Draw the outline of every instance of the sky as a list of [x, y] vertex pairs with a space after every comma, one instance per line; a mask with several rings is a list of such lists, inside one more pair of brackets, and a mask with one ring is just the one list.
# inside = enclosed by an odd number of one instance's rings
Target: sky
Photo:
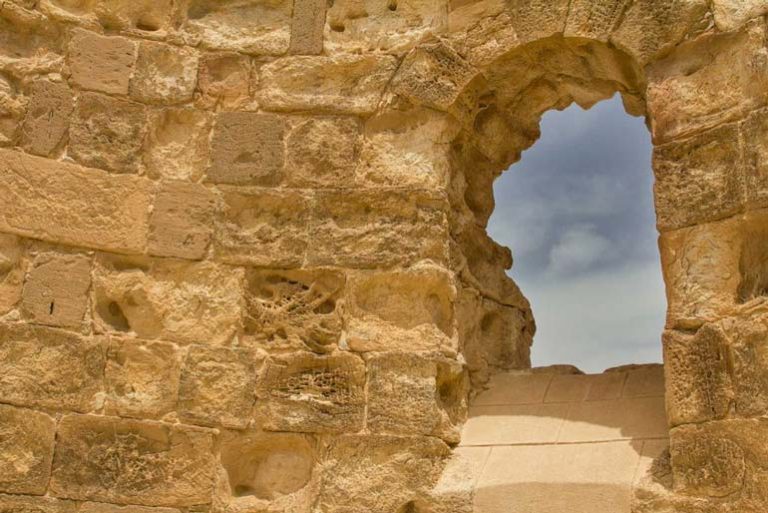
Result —
[[537, 326], [532, 352], [533, 366], [561, 363], [574, 364], [586, 372], [600, 372], [609, 367], [633, 363], [661, 362], [661, 338], [666, 306], [659, 256], [652, 195], [651, 140], [643, 118], [630, 117], [625, 111], [617, 95], [585, 112], [575, 104], [562, 112], [550, 111], [542, 119], [540, 140], [494, 183], [496, 207], [487, 230], [496, 241], [511, 248], [515, 262], [509, 273], [517, 282], [531, 303]]

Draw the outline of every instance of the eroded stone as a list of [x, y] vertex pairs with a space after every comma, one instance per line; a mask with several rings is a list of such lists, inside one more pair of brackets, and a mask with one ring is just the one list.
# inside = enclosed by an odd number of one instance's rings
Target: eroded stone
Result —
[[337, 188], [342, 184], [353, 182], [359, 156], [360, 140], [360, 122], [355, 118], [343, 117], [308, 118], [293, 129], [287, 139], [286, 181], [289, 186], [304, 188], [317, 187]]
[[30, 153], [42, 156], [48, 156], [57, 151], [65, 139], [68, 130], [70, 118], [74, 108], [73, 94], [66, 84], [53, 82], [45, 80], [40, 80], [33, 83], [30, 93], [30, 103], [22, 127], [21, 139], [23, 148]]
[[[50, 475], [56, 426], [53, 418], [43, 413], [0, 404], [0, 491], [7, 493], [41, 495], [45, 493]], [[1, 498], [0, 500], [0, 511], [4, 510]]]
[[127, 39], [120, 37], [107, 37], [76, 28], [69, 46], [69, 61], [73, 84], [83, 89], [97, 91], [110, 94], [127, 95], [129, 90], [129, 83], [137, 55], [137, 44]]
[[131, 98], [146, 103], [176, 104], [186, 102], [192, 99], [197, 80], [198, 60], [196, 53], [191, 50], [154, 42], [145, 41], [140, 44], [134, 73], [131, 78], [130, 87]]
[[209, 152], [209, 138], [212, 125], [212, 117], [208, 112], [184, 108], [171, 108], [152, 115], [147, 137], [148, 142], [144, 160], [148, 175], [153, 178], [196, 181], [201, 178], [208, 164]]
[[78, 328], [83, 324], [88, 303], [88, 293], [91, 283], [91, 258], [80, 254], [67, 254], [41, 253], [34, 260], [25, 283], [21, 306], [24, 316], [33, 323], [72, 328]]
[[185, 182], [165, 182], [157, 191], [153, 210], [150, 219], [148, 251], [151, 255], [192, 259], [202, 259], [205, 255], [212, 237], [213, 225], [213, 215], [215, 207], [215, 195], [202, 185]]
[[247, 102], [249, 98], [251, 67], [250, 60], [246, 57], [236, 53], [204, 54], [200, 59], [200, 67], [198, 81], [198, 87], [201, 93], [201, 102], [203, 106], [208, 107], [220, 105], [226, 108], [235, 108]]
[[15, 307], [19, 302], [21, 298], [26, 267], [24, 259], [24, 250], [23, 241], [14, 235], [0, 234], [0, 315], [3, 315]]

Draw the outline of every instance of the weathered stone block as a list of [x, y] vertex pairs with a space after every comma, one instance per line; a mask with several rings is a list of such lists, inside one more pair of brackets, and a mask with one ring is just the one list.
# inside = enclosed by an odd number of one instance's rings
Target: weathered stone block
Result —
[[[147, 235], [147, 221], [151, 191], [151, 182], [140, 177], [111, 175], [104, 172], [0, 149], [0, 230], [50, 241], [129, 253], [143, 253]], [[81, 191], [89, 191], [86, 198]]]
[[309, 242], [309, 225], [311, 209], [311, 196], [303, 192], [262, 189], [247, 189], [227, 187], [222, 189], [222, 210], [217, 213], [214, 236], [214, 250], [217, 258], [229, 263], [281, 268], [298, 267], [302, 265]]
[[357, 432], [362, 428], [364, 405], [365, 365], [360, 357], [341, 352], [326, 356], [319, 356], [308, 353], [298, 353], [276, 357], [266, 363], [259, 380], [256, 405], [259, 419], [263, 419], [264, 428], [273, 431], [310, 432], [324, 433]]
[[98, 329], [108, 332], [134, 333], [140, 337], [184, 343], [225, 344], [233, 337], [239, 326], [241, 313], [240, 304], [244, 274], [242, 269], [233, 268], [210, 262], [192, 263], [160, 259], [156, 260], [130, 259], [104, 256], [97, 261], [94, 276], [94, 314]]
[[613, 30], [617, 26], [631, 0], [573, 0], [571, 4], [565, 29], [565, 37], [581, 37], [603, 41], [607, 41]]
[[192, 99], [197, 81], [198, 67], [198, 56], [193, 50], [144, 40], [139, 47], [135, 70], [130, 83], [130, 93], [132, 98], [138, 101], [146, 103], [174, 104], [186, 102]]
[[34, 323], [63, 327], [78, 328], [83, 324], [88, 302], [88, 292], [91, 282], [91, 260], [88, 256], [76, 254], [41, 253], [34, 260], [25, 283], [21, 306], [24, 316]]
[[202, 259], [205, 255], [212, 237], [213, 225], [213, 214], [215, 207], [215, 195], [203, 185], [185, 182], [165, 182], [160, 187], [156, 194], [152, 213], [150, 217], [150, 225], [148, 251], [151, 255], [192, 259]]
[[[7, 493], [41, 495], [45, 493], [50, 475], [56, 427], [55, 420], [46, 414], [5, 405], [0, 405], [0, 491]], [[0, 498], [0, 512], [5, 510]]]
[[114, 337], [110, 337], [106, 353], [105, 381], [106, 385], [105, 413], [109, 415], [117, 415], [122, 417], [159, 418], [175, 410], [181, 369], [181, 355], [178, 347], [172, 343]]
[[345, 286], [345, 275], [341, 272], [323, 269], [278, 271], [253, 269], [248, 272], [246, 290], [246, 313], [244, 331], [246, 339], [250, 338], [259, 346], [271, 352], [305, 350], [323, 353], [334, 351], [341, 335], [342, 325], [340, 300]]
[[283, 58], [263, 66], [260, 71], [260, 82], [261, 90], [257, 96], [262, 106], [267, 109], [285, 111], [316, 110], [346, 114], [369, 114], [375, 110], [388, 83], [397, 68], [396, 60], [389, 56], [376, 56], [338, 55], [333, 57], [319, 57], [302, 56]]
[[59, 427], [50, 490], [53, 495], [64, 498], [156, 506], [190, 506], [210, 503], [213, 483], [213, 436], [209, 430], [147, 421], [126, 420], [113, 417], [72, 415], [62, 418]]
[[78, 513], [78, 503], [71, 501], [57, 499], [50, 497], [19, 495], [10, 495], [0, 494], [0, 510], [4, 513], [23, 513], [27, 512], [46, 513]]
[[180, 384], [178, 409], [181, 420], [187, 423], [214, 426], [218, 425], [239, 429], [247, 427], [251, 420], [255, 397], [256, 367], [256, 359], [252, 351], [244, 349], [220, 347], [215, 348], [192, 346], [189, 351], [183, 365]]
[[288, 128], [285, 120], [281, 117], [273, 115], [244, 112], [228, 112], [218, 114], [211, 145], [211, 165], [207, 173], [208, 181], [216, 183], [263, 186], [276, 186], [282, 181], [285, 152], [285, 136]]
[[29, 103], [27, 113], [22, 125], [21, 136], [22, 147], [28, 152], [42, 156], [49, 156], [60, 148], [67, 134], [71, 115], [74, 108], [74, 101], [72, 91], [63, 83], [58, 83], [45, 80], [37, 80], [31, 86]]
[[322, 0], [296, 0], [294, 4], [293, 16], [291, 26], [290, 53], [301, 55], [313, 55], [322, 53], [323, 49], [323, 35], [326, 17], [326, 11], [327, 3]]
[[751, 19], [761, 16], [768, 13], [768, 5], [762, 0], [713, 0], [712, 7], [715, 22], [718, 28], [723, 31], [731, 31], [737, 29]]
[[521, 41], [526, 42], [533, 41], [563, 33], [567, 20], [570, 0], [513, 0], [510, 6], [510, 15], [517, 33]]
[[24, 260], [24, 248], [22, 240], [13, 235], [0, 234], [0, 316], [1, 316], [13, 309], [19, 302], [21, 298], [26, 268], [26, 264]]
[[0, 402], [22, 406], [38, 407], [88, 412], [99, 408], [102, 402], [104, 358], [101, 345], [96, 341], [83, 338], [71, 333], [55, 329], [18, 324], [0, 324]]
[[130, 505], [120, 505], [96, 502], [82, 502], [78, 510], [78, 513], [180, 513], [181, 510], [175, 508], [159, 507], [153, 507]]
[[127, 95], [129, 90], [129, 82], [137, 56], [137, 44], [127, 39], [120, 37], [107, 37], [79, 29], [75, 29], [69, 47], [69, 60], [72, 82], [81, 88], [110, 94]]
[[206, 54], [201, 57], [198, 81], [198, 88], [201, 94], [200, 101], [203, 107], [213, 107], [217, 105], [227, 108], [236, 108], [244, 104], [249, 100], [250, 90], [251, 66], [249, 58], [237, 53], [222, 53], [217, 54]]
[[731, 342], [730, 347], [732, 363], [733, 383], [735, 399], [735, 408], [737, 413], [744, 416], [764, 416], [768, 410], [768, 326], [765, 316], [759, 316], [737, 321], [733, 324], [726, 325]]
[[363, 268], [413, 264], [420, 260], [430, 259], [438, 263], [445, 262], [447, 258], [447, 218], [445, 201], [439, 196], [423, 191], [381, 190], [369, 191], [336, 190], [317, 192], [312, 225], [313, 243], [309, 246], [308, 261], [312, 266], [333, 265]]
[[742, 125], [741, 131], [744, 143], [744, 160], [746, 172], [746, 191], [747, 203], [750, 208], [761, 208], [768, 207], [768, 110], [760, 110], [752, 113]]
[[738, 125], [728, 125], [683, 141], [657, 147], [654, 153], [654, 171], [656, 179], [654, 189], [658, 228], [664, 231], [706, 222], [719, 220], [743, 211], [745, 202], [745, 179], [739, 145]]
[[171, 108], [159, 112], [152, 116], [147, 138], [148, 142], [144, 159], [148, 175], [153, 178], [198, 181], [202, 176], [208, 164], [209, 152], [209, 140], [213, 117], [208, 112], [184, 108]]
[[304, 188], [337, 188], [341, 185], [348, 185], [354, 183], [354, 176], [359, 156], [360, 138], [360, 123], [356, 118], [344, 117], [321, 117], [319, 118], [308, 118], [293, 129], [287, 139], [286, 183], [290, 186]]

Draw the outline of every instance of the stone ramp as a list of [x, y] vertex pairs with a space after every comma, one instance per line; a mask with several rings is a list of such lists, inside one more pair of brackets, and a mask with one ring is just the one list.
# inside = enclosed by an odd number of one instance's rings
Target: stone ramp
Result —
[[474, 487], [474, 513], [630, 513], [634, 486], [648, 471], [653, 460], [667, 448], [668, 436], [665, 411], [663, 368], [659, 365], [633, 368], [596, 375], [582, 375], [539, 373], [512, 373], [495, 375], [487, 391], [478, 396], [470, 408], [470, 417], [464, 428], [462, 445], [456, 450], [471, 470]]

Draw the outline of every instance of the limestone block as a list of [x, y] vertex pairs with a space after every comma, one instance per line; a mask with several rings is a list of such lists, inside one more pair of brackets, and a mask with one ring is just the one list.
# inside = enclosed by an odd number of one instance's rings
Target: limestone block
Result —
[[40, 513], [76, 513], [79, 511], [77, 502], [61, 500], [50, 497], [20, 495], [19, 496], [0, 494], [0, 511], [7, 513], [18, 513], [32, 511]]
[[141, 164], [141, 156], [147, 123], [147, 111], [143, 105], [94, 93], [85, 93], [79, 97], [70, 132], [69, 154], [83, 165], [123, 173], [137, 173]]
[[215, 195], [203, 185], [185, 182], [175, 181], [162, 183], [156, 194], [154, 205], [150, 220], [148, 251], [150, 255], [191, 259], [202, 259], [205, 255], [212, 237], [213, 214], [215, 207]]
[[198, 56], [193, 50], [149, 41], [145, 41], [140, 44], [134, 73], [130, 83], [130, 94], [133, 99], [145, 103], [175, 104], [187, 102], [192, 99], [197, 81], [198, 69]]
[[689, 34], [705, 27], [709, 8], [707, 0], [637, 0], [628, 7], [621, 23], [611, 36], [609, 40], [619, 48], [635, 58], [640, 65], [645, 65], [671, 50]]
[[[146, 34], [169, 29], [173, 19], [174, 5], [173, 0], [133, 0], [129, 1], [121, 0], [100, 0], [91, 3], [93, 10], [102, 26], [108, 30], [122, 30], [129, 31], [134, 30]], [[55, 0], [60, 3], [79, 4], [90, 2], [73, 2], [65, 0]]]
[[341, 352], [325, 356], [319, 356], [308, 353], [297, 353], [275, 357], [266, 363], [259, 380], [257, 391], [257, 418], [261, 420], [265, 429], [272, 431], [282, 431], [320, 433], [358, 432], [362, 427], [364, 406], [365, 366], [361, 359], [351, 354]]
[[512, 0], [510, 7], [510, 16], [519, 37], [523, 42], [530, 42], [563, 33], [568, 15], [570, 0]]
[[760, 110], [752, 113], [742, 126], [742, 135], [744, 143], [746, 174], [746, 188], [747, 204], [751, 208], [768, 206], [768, 139], [768, 110]]
[[186, 30], [199, 38], [204, 48], [217, 50], [234, 51], [258, 55], [280, 55], [286, 53], [289, 47], [291, 18], [293, 2], [282, 0], [269, 1], [261, 0], [247, 0], [239, 2], [229, 1], [212, 3], [208, 0], [191, 0], [188, 5]]
[[81, 502], [77, 513], [178, 513], [181, 511], [175, 508], [151, 507], [131, 505], [120, 505], [96, 502]]
[[733, 385], [735, 397], [735, 408], [737, 413], [744, 416], [762, 416], [768, 412], [768, 343], [768, 319], [765, 314], [761, 314], [732, 322], [728, 321], [724, 326], [730, 339], [730, 347], [733, 371]]
[[469, 62], [480, 68], [490, 67], [494, 61], [521, 44], [515, 29], [515, 21], [510, 13], [513, 6], [502, 0], [482, 0], [468, 3], [456, 2], [449, 3], [448, 30], [457, 40], [458, 46]]
[[72, 82], [77, 86], [83, 89], [118, 95], [127, 95], [129, 90], [129, 83], [137, 55], [137, 45], [133, 41], [120, 37], [107, 37], [80, 29], [75, 29], [69, 47], [69, 62]]
[[156, 506], [190, 506], [210, 503], [213, 483], [212, 468], [213, 437], [209, 430], [154, 422], [85, 415], [64, 416], [59, 425], [50, 491], [53, 495], [64, 498]]
[[8, 146], [16, 143], [18, 139], [19, 126], [22, 122], [27, 111], [27, 102], [18, 87], [12, 83], [11, 79], [0, 73], [0, 146]]
[[312, 266], [332, 265], [362, 268], [383, 267], [399, 264], [409, 265], [421, 260], [431, 259], [439, 264], [447, 260], [447, 230], [446, 207], [444, 199], [435, 194], [419, 190], [386, 190], [356, 191], [346, 190], [322, 191], [317, 193], [312, 226], [313, 242], [309, 247], [308, 261]]
[[360, 122], [354, 117], [319, 117], [305, 119], [293, 129], [287, 139], [286, 181], [289, 186], [304, 188], [335, 188], [352, 184], [360, 152]]
[[728, 370], [727, 339], [721, 328], [708, 323], [698, 330], [695, 335], [678, 331], [665, 331], [663, 335], [666, 386], [667, 394], [667, 415], [671, 426], [723, 418], [727, 413], [733, 396], [731, 377]]
[[450, 452], [447, 446], [438, 439], [430, 437], [398, 437], [377, 435], [347, 435], [335, 439], [325, 451], [321, 459], [322, 469], [321, 484], [316, 511], [324, 513], [343, 513], [355, 511], [363, 511], [371, 513], [387, 513], [413, 510], [414, 500], [423, 499], [438, 480]]
[[83, 338], [71, 333], [55, 329], [18, 324], [0, 324], [0, 402], [22, 406], [38, 407], [86, 412], [99, 408], [102, 402], [104, 359], [100, 342]]
[[654, 152], [653, 165], [656, 179], [654, 190], [658, 229], [664, 231], [721, 219], [743, 211], [745, 202], [745, 179], [739, 145], [739, 134], [737, 125], [727, 125], [683, 141], [657, 147]]
[[23, 293], [21, 307], [23, 315], [33, 323], [62, 327], [79, 328], [83, 323], [86, 310], [88, 306], [88, 293], [91, 283], [91, 258], [81, 254], [40, 253], [34, 260], [26, 280]]
[[[42, 495], [46, 491], [50, 475], [56, 426], [55, 420], [46, 414], [5, 405], [0, 405], [0, 474], [0, 491], [9, 493]], [[1, 498], [0, 500], [0, 510], [4, 510]]]
[[369, 0], [358, 1], [352, 0], [341, 0], [333, 3], [328, 10], [325, 34], [326, 46], [330, 52], [371, 52], [380, 51], [398, 53], [413, 47], [431, 34], [441, 33], [447, 25], [447, 0], [389, 0], [385, 1]]
[[326, 18], [327, 3], [323, 0], [298, 0], [294, 2], [291, 28], [290, 53], [300, 55], [314, 55], [322, 53], [324, 40], [324, 29]]
[[[140, 177], [110, 174], [105, 172], [0, 149], [0, 230], [49, 241], [128, 253], [142, 253], [146, 242], [149, 205], [151, 194], [151, 182]], [[84, 197], [83, 191], [89, 191]]]
[[175, 409], [178, 392], [181, 364], [181, 355], [178, 347], [172, 343], [115, 337], [109, 337], [106, 355], [105, 381], [106, 387], [105, 414], [124, 417], [159, 418], [171, 412]]
[[198, 86], [201, 96], [200, 101], [202, 106], [210, 108], [219, 105], [226, 108], [236, 108], [244, 104], [249, 100], [251, 68], [250, 58], [237, 53], [214, 53], [201, 56], [199, 66]]
[[196, 181], [201, 178], [208, 164], [209, 152], [209, 141], [212, 122], [211, 116], [208, 112], [184, 108], [171, 108], [152, 114], [148, 131], [147, 144], [144, 160], [148, 175], [153, 178]]
[[97, 330], [115, 333], [134, 333], [140, 337], [151, 339], [161, 339], [173, 342], [219, 345], [228, 343], [238, 329], [241, 314], [240, 301], [244, 274], [242, 269], [233, 268], [210, 262], [194, 263], [160, 259], [155, 260], [125, 259], [105, 255], [98, 259], [94, 274], [94, 311]]
[[742, 117], [745, 113], [765, 105], [768, 100], [768, 49], [764, 47], [765, 25], [761, 20], [750, 23], [741, 32], [714, 36], [705, 36], [679, 46], [675, 52], [652, 66], [648, 73], [649, 81], [647, 99], [653, 137], [657, 144], [713, 127], [730, 120]]
[[19, 302], [21, 298], [26, 268], [26, 264], [24, 258], [24, 247], [21, 239], [13, 235], [4, 234], [0, 234], [0, 316], [1, 316], [13, 309]]
[[768, 11], [768, 4], [763, 0], [713, 0], [712, 5], [715, 22], [718, 28], [723, 31], [729, 31], [737, 29], [753, 18], [765, 15]]
[[565, 29], [565, 37], [581, 37], [603, 41], [607, 41], [611, 33], [621, 20], [623, 15], [631, 0], [574, 0], [571, 4]]
[[370, 114], [375, 110], [388, 83], [398, 66], [394, 57], [379, 55], [337, 55], [333, 57], [296, 56], [280, 59], [263, 66], [260, 71], [260, 89], [257, 98], [265, 109], [285, 111], [318, 110], [344, 114]]
[[311, 210], [311, 196], [301, 191], [294, 191], [222, 187], [222, 210], [217, 213], [214, 236], [214, 250], [217, 258], [229, 263], [281, 268], [297, 267], [302, 265], [309, 242], [309, 222]]
[[421, 265], [405, 271], [356, 273], [351, 280], [348, 310], [351, 316], [345, 341], [353, 351], [438, 351], [448, 354], [456, 350], [453, 339], [454, 331], [453, 306], [456, 296], [452, 275], [440, 267], [429, 265]]
[[345, 286], [346, 278], [342, 272], [322, 269], [310, 270], [289, 270], [285, 271], [252, 269], [247, 272], [246, 296], [245, 337], [271, 352], [305, 350], [322, 353], [335, 351], [342, 331], [341, 299]]
[[218, 114], [211, 144], [211, 164], [207, 172], [207, 180], [216, 183], [239, 185], [274, 186], [281, 183], [283, 176], [283, 167], [285, 156], [285, 145], [284, 141], [288, 127], [284, 118], [275, 115], [244, 112], [227, 112]]
[[73, 94], [66, 84], [42, 80], [38, 80], [31, 85], [30, 98], [27, 113], [21, 129], [21, 138], [22, 146], [27, 152], [42, 156], [49, 156], [60, 148], [66, 137], [72, 112], [74, 108]]
[[225, 427], [243, 429], [250, 423], [254, 401], [256, 374], [256, 360], [252, 351], [239, 348], [191, 346], [183, 365], [180, 384], [178, 409], [180, 419], [186, 423], [213, 426], [221, 425]]

